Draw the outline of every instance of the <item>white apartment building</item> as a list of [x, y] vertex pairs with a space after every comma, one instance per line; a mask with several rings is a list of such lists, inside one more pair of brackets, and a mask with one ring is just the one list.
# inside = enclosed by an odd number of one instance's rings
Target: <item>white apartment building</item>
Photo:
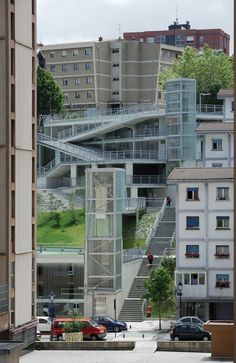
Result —
[[234, 287], [233, 274], [233, 264], [234, 248], [233, 231], [234, 227], [233, 220], [233, 201], [234, 197], [233, 168], [175, 168], [168, 177], [168, 183], [176, 186], [176, 287], [181, 280], [183, 285], [182, 296], [182, 307], [178, 314], [185, 315], [195, 315], [207, 319], [233, 319], [233, 291]]
[[217, 98], [223, 100], [224, 107], [223, 108], [224, 120], [225, 122], [229, 122], [234, 120], [234, 89], [221, 89], [217, 96]]

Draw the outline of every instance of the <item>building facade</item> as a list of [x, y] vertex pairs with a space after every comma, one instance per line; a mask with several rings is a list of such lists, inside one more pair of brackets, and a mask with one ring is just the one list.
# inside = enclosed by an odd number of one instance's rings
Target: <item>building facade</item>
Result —
[[174, 46], [181, 47], [191, 46], [199, 50], [203, 48], [204, 44], [208, 44], [209, 47], [217, 51], [222, 51], [229, 55], [230, 43], [230, 36], [221, 29], [191, 29], [190, 23], [187, 20], [186, 24], [180, 24], [175, 20], [174, 24], [170, 25], [167, 30], [152, 31], [136, 32], [127, 32], [123, 34], [124, 40], [134, 40], [142, 42], [151, 44], [155, 43], [159, 43], [166, 44]]
[[43, 66], [52, 73], [53, 77], [64, 93], [65, 103], [65, 107], [69, 110], [79, 110], [89, 112], [89, 109], [110, 109], [130, 106], [145, 102], [156, 102], [160, 96], [159, 89], [159, 75], [161, 71], [171, 66], [176, 58], [183, 52], [177, 47], [160, 44], [144, 44], [140, 42], [134, 42], [119, 40], [77, 43], [54, 45], [46, 45], [39, 48], [39, 52], [44, 59]]
[[173, 170], [168, 179], [168, 183], [176, 185], [176, 287], [180, 281], [183, 285], [182, 296], [182, 306], [179, 315], [195, 315], [207, 320], [222, 320], [233, 319], [233, 293], [234, 289], [233, 272], [234, 241], [233, 236], [234, 225], [233, 218], [233, 205], [234, 195], [233, 168], [207, 168], [183, 169], [179, 168]]
[[36, 1], [20, 1], [6, 0], [0, 2], [0, 52], [1, 60], [0, 77], [2, 86], [0, 90], [0, 163], [1, 167], [0, 180], [0, 262], [1, 266], [0, 275], [0, 336], [2, 340], [22, 340], [30, 343], [35, 341], [36, 330], [35, 311], [36, 282], [35, 277], [35, 236], [36, 216], [35, 212], [36, 184], [36, 80], [35, 66], [36, 62]]

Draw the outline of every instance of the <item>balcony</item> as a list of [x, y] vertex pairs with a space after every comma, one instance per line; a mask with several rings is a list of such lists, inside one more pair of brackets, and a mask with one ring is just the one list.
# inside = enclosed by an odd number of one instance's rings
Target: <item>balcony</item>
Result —
[[225, 288], [229, 288], [230, 286], [230, 282], [228, 281], [216, 281], [216, 283], [215, 287], [218, 288], [222, 288], [220, 289]]
[[197, 105], [197, 110], [196, 108], [197, 113], [201, 113], [214, 114], [223, 115], [223, 105], [218, 105], [204, 104], [200, 104], [202, 105]]
[[166, 182], [166, 177], [163, 175], [135, 175], [127, 177], [127, 184], [149, 184], [147, 185], [154, 184], [154, 185], [161, 184], [165, 184]]
[[199, 258], [200, 256], [200, 254], [198, 253], [185, 253], [185, 257], [188, 258]]
[[229, 259], [230, 255], [229, 253], [216, 253], [215, 256], [216, 259]]

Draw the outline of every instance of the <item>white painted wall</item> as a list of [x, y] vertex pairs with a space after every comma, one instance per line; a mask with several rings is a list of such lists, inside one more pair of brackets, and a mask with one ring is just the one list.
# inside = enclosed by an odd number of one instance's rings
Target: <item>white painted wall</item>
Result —
[[15, 322], [16, 326], [28, 322], [32, 320], [32, 272], [31, 274], [32, 268], [32, 258], [31, 254], [17, 254], [15, 257], [15, 300], [16, 304], [15, 311]]
[[225, 98], [223, 102], [224, 102], [223, 110], [224, 114], [224, 121], [229, 122], [234, 120], [234, 111], [232, 111], [232, 107], [233, 97], [228, 97], [226, 98]]

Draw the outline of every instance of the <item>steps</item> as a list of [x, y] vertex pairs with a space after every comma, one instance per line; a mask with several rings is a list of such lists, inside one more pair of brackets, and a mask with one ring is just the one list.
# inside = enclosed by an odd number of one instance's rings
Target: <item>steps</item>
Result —
[[126, 299], [122, 308], [121, 312], [119, 316], [119, 320], [133, 322], [139, 322], [143, 321], [143, 314], [142, 310], [143, 300], [139, 299]]

